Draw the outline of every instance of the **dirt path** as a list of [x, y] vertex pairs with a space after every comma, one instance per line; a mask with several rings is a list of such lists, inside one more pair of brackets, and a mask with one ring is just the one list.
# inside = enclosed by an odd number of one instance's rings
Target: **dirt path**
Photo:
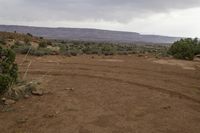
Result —
[[[171, 65], [160, 63], [160, 61], [155, 59], [146, 59], [141, 57], [129, 56], [101, 57], [97, 57], [91, 58], [90, 56], [72, 57], [70, 58], [58, 56], [49, 56], [47, 57], [28, 57], [32, 62], [28, 75], [28, 80], [37, 80], [44, 76], [43, 85], [47, 94], [41, 97], [32, 97], [26, 100], [21, 100], [11, 107], [4, 109], [0, 112], [0, 131], [4, 133], [198, 133], [200, 130], [200, 78], [199, 62], [185, 62], [195, 69], [185, 69], [181, 66], [177, 65]], [[26, 63], [19, 68], [22, 75], [28, 63]], [[22, 56], [18, 56], [18, 62], [21, 63]], [[73, 90], [66, 89], [73, 88]]]

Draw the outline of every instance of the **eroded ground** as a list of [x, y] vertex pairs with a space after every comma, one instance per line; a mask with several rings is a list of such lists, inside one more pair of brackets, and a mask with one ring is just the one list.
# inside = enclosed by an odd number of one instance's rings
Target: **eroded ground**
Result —
[[[38, 97], [33, 96], [27, 99], [21, 100], [11, 107], [1, 111], [0, 116], [0, 132], [5, 133], [200, 133], [200, 62], [177, 61], [174, 66], [174, 61], [164, 59], [160, 60], [159, 59], [130, 56], [116, 56], [112, 57], [90, 56], [69, 57], [55, 56], [47, 56], [45, 57], [27, 57], [31, 63], [27, 77], [28, 80], [40, 80], [45, 90], [45, 95]], [[30, 63], [26, 62], [20, 68], [21, 76], [26, 71], [26, 67]], [[24, 56], [18, 55], [18, 63], [21, 64]]]

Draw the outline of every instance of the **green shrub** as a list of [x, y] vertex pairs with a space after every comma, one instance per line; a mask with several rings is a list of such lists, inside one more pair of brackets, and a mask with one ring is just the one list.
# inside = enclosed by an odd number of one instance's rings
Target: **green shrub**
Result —
[[7, 91], [9, 87], [11, 87], [12, 84], [15, 83], [18, 77], [18, 72], [17, 74], [18, 69], [17, 64], [13, 63], [15, 62], [15, 54], [12, 50], [8, 49], [3, 49], [5, 48], [0, 47], [0, 94], [1, 94]]
[[193, 59], [195, 55], [200, 53], [199, 50], [200, 45], [198, 41], [198, 39], [194, 39], [189, 38], [185, 39], [182, 39], [178, 41], [175, 42], [170, 48], [168, 52], [171, 55], [176, 58], [180, 59], [193, 60]]
[[194, 40], [194, 51], [195, 55], [196, 55], [200, 54], [200, 43], [196, 37]]
[[11, 84], [11, 80], [10, 76], [6, 75], [4, 75], [0, 74], [0, 94], [2, 94], [6, 92], [7, 91]]

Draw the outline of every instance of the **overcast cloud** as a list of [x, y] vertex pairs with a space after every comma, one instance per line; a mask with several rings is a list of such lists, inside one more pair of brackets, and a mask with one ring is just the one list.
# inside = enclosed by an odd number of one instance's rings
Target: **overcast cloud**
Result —
[[196, 36], [200, 37], [200, 0], [0, 0], [0, 24], [19, 24], [28, 25], [43, 26], [66, 27], [71, 27], [96, 28], [118, 30], [124, 30], [133, 31], [152, 34], [157, 34], [179, 36]]

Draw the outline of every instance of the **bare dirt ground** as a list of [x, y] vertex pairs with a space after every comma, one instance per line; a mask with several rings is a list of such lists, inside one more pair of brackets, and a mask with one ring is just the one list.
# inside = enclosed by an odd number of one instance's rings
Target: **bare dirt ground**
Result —
[[[163, 59], [147, 58], [132, 56], [120, 56], [108, 57], [94, 56], [92, 59], [91, 56], [68, 57], [56, 56], [47, 56], [45, 57], [28, 57], [28, 60], [32, 62], [27, 77], [28, 80], [41, 80], [43, 88], [45, 89], [45, 93], [42, 97], [33, 96], [27, 99], [20, 100], [14, 105], [6, 109], [2, 109], [0, 113], [0, 132], [3, 133], [200, 133], [200, 62], [176, 61], [177, 60]], [[21, 74], [25, 72], [28, 61], [20, 67]], [[22, 62], [23, 56], [19, 55], [17, 61], [19, 64]], [[183, 69], [188, 67], [193, 69]]]

